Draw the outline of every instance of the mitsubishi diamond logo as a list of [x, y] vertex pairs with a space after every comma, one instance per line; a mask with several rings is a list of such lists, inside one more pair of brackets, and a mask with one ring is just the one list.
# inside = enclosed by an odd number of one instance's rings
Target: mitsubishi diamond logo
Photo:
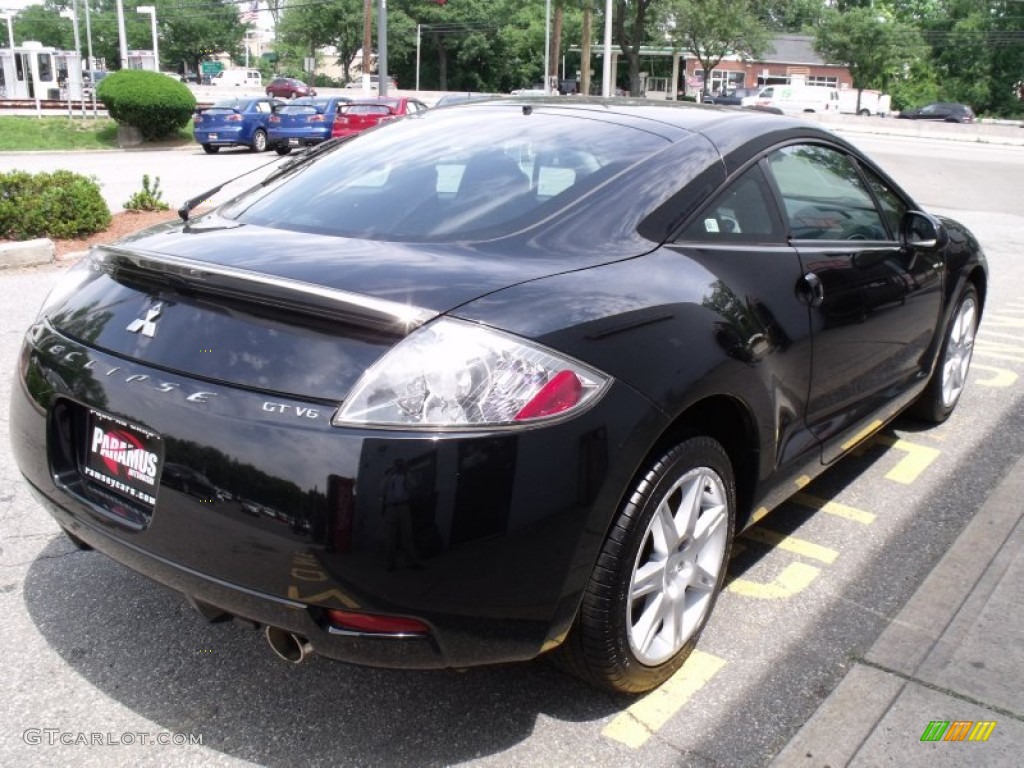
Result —
[[156, 304], [146, 312], [145, 318], [135, 319], [127, 326], [126, 330], [133, 333], [141, 332], [142, 335], [153, 338], [156, 328], [155, 320], [160, 316], [162, 309], [162, 302]]

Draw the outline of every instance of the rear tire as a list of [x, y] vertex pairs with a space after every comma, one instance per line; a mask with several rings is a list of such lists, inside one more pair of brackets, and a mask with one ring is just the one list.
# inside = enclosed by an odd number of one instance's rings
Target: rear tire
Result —
[[202, 146], [205, 153], [208, 154], [215, 154], [219, 152], [220, 147], [208, 144], [203, 144]]
[[276, 153], [282, 156], [288, 155], [291, 151], [291, 148], [289, 146], [279, 145], [275, 147]]
[[973, 284], [969, 283], [962, 289], [944, 336], [941, 351], [927, 388], [909, 410], [909, 414], [921, 420], [936, 424], [946, 421], [954, 410], [961, 396], [969, 369], [980, 315], [980, 303], [977, 291]]
[[251, 147], [253, 152], [260, 153], [264, 152], [268, 149], [266, 132], [261, 129], [257, 129], [254, 133]]
[[597, 686], [617, 692], [642, 693], [662, 684], [680, 668], [692, 651], [723, 586], [734, 527], [736, 498], [734, 474], [728, 457], [719, 443], [707, 437], [692, 437], [667, 452], [644, 471], [608, 533], [570, 633], [554, 658], [572, 673]]

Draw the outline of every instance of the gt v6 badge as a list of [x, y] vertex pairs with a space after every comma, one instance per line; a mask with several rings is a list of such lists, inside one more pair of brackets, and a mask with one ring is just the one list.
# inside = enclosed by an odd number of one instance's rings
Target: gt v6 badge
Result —
[[133, 333], [139, 332], [148, 337], [153, 337], [156, 329], [155, 321], [160, 315], [162, 311], [162, 302], [159, 302], [147, 311], [144, 319], [135, 319], [127, 326], [126, 330]]
[[320, 414], [318, 409], [307, 407], [295, 406], [268, 401], [264, 401], [261, 409], [268, 412], [286, 414], [291, 412], [298, 417], [303, 417], [311, 419], [318, 419]]

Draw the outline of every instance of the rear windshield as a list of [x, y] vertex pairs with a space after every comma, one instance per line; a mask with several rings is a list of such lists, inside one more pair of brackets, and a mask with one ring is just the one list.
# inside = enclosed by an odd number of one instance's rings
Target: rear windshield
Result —
[[316, 106], [307, 104], [301, 105], [296, 105], [292, 104], [281, 107], [277, 110], [279, 114], [294, 114], [298, 115], [303, 114], [316, 114], [319, 110]]
[[354, 104], [345, 106], [342, 111], [347, 115], [387, 115], [391, 113], [391, 109], [387, 106], [381, 105]]
[[235, 99], [217, 102], [204, 111], [205, 113], [222, 112], [230, 112], [241, 109], [245, 106], [245, 102], [241, 102]]
[[226, 204], [220, 213], [242, 222], [283, 229], [339, 236], [394, 240], [460, 240], [502, 236], [554, 215], [621, 171], [666, 146], [665, 138], [590, 116], [535, 111], [525, 115], [520, 107], [498, 108], [429, 111], [358, 136], [263, 187], [257, 188]]

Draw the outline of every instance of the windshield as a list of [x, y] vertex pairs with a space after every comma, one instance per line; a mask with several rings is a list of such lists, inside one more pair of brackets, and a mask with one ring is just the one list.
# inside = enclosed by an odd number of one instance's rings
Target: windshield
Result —
[[356, 137], [311, 162], [300, 164], [272, 183], [250, 191], [221, 208], [221, 214], [242, 222], [276, 228], [347, 237], [412, 240], [450, 240], [495, 237], [517, 231], [561, 210], [619, 172], [665, 146], [664, 138], [586, 115], [569, 115], [535, 110], [527, 115], [519, 106], [503, 108], [471, 108], [422, 113]]

